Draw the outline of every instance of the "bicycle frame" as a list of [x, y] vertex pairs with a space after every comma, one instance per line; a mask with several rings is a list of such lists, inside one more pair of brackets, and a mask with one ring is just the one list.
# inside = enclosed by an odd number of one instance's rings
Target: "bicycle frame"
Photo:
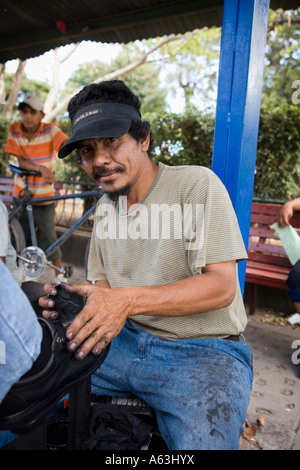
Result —
[[[103, 195], [103, 191], [99, 188], [98, 190], [92, 191], [88, 191], [80, 193], [68, 195], [63, 195], [50, 197], [29, 199], [25, 201], [19, 201], [18, 207], [12, 211], [9, 215], [9, 222], [15, 217], [22, 213], [25, 207], [26, 208], [30, 231], [32, 246], [38, 246], [37, 241], [35, 229], [34, 218], [32, 210], [32, 203], [53, 202], [66, 199], [72, 199], [80, 197], [100, 197]], [[97, 202], [87, 211], [63, 234], [51, 245], [47, 248], [44, 252], [46, 256], [51, 255], [55, 249], [63, 244], [72, 234], [78, 227], [82, 225], [95, 210]]]

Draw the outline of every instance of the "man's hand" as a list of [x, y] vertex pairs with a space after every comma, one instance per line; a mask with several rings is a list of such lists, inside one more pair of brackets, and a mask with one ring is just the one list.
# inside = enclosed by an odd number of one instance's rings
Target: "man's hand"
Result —
[[[110, 341], [120, 333], [127, 319], [131, 315], [132, 309], [131, 300], [126, 289], [108, 289], [87, 283], [85, 284], [64, 284], [65, 291], [71, 294], [75, 293], [86, 298], [87, 302], [83, 309], [75, 318], [66, 331], [66, 336], [68, 340], [68, 347], [70, 351], [76, 351], [76, 359], [82, 359], [91, 351], [95, 354], [100, 354]], [[55, 313], [55, 303], [47, 297], [40, 297], [39, 304], [45, 308], [42, 315], [46, 318], [57, 318], [57, 313]], [[44, 289], [47, 294], [55, 295], [56, 292], [54, 284], [45, 284]], [[53, 307], [54, 311], [49, 311]]]
[[49, 299], [48, 295], [53, 295], [54, 297], [57, 293], [54, 283], [46, 283], [44, 286], [44, 290], [47, 295], [39, 298], [39, 302], [38, 300], [39, 305], [45, 309], [42, 313], [45, 318], [54, 320], [58, 318], [58, 314], [55, 310], [55, 304], [53, 300]]
[[279, 227], [284, 227], [289, 225], [289, 222], [291, 218], [293, 215], [293, 208], [291, 202], [286, 202], [281, 208], [279, 212], [276, 217], [275, 221], [278, 223]]
[[46, 183], [50, 184], [54, 184], [56, 182], [56, 178], [54, 174], [50, 169], [45, 166], [40, 165], [38, 171], [40, 171], [40, 172]]

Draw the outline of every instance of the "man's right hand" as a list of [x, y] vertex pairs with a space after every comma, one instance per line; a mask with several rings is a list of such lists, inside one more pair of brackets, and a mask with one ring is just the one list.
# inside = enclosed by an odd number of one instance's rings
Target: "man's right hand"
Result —
[[281, 207], [281, 208], [274, 221], [278, 223], [279, 227], [284, 227], [289, 225], [289, 222], [293, 215], [293, 207], [291, 202], [290, 201], [286, 203]]

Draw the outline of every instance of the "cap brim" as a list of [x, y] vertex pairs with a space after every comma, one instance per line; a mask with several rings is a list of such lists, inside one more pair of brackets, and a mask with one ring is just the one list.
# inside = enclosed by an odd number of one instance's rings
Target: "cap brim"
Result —
[[76, 130], [69, 140], [65, 143], [59, 151], [57, 156], [61, 159], [64, 158], [77, 148], [79, 142], [86, 139], [112, 137], [119, 137], [127, 133], [131, 125], [131, 119], [102, 119], [87, 123]]
[[42, 110], [44, 109], [38, 109], [33, 106], [32, 105], [25, 102], [23, 102], [18, 105], [17, 109], [21, 111], [24, 106], [28, 106], [29, 107], [35, 111], [39, 111], [45, 115], [44, 111]]

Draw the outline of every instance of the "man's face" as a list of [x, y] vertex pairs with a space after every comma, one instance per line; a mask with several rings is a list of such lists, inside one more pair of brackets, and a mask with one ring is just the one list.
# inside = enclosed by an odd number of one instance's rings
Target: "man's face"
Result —
[[120, 137], [114, 138], [99, 138], [82, 140], [77, 147], [82, 159], [82, 164], [88, 175], [96, 181], [108, 195], [127, 195], [130, 191], [139, 181], [145, 166], [145, 158], [149, 159], [146, 152], [149, 144], [148, 139], [141, 143], [137, 141], [128, 133]]
[[27, 105], [23, 105], [21, 110], [20, 111], [21, 118], [23, 125], [26, 130], [35, 132], [37, 130], [44, 115], [41, 111], [38, 111], [33, 109], [29, 106]]

